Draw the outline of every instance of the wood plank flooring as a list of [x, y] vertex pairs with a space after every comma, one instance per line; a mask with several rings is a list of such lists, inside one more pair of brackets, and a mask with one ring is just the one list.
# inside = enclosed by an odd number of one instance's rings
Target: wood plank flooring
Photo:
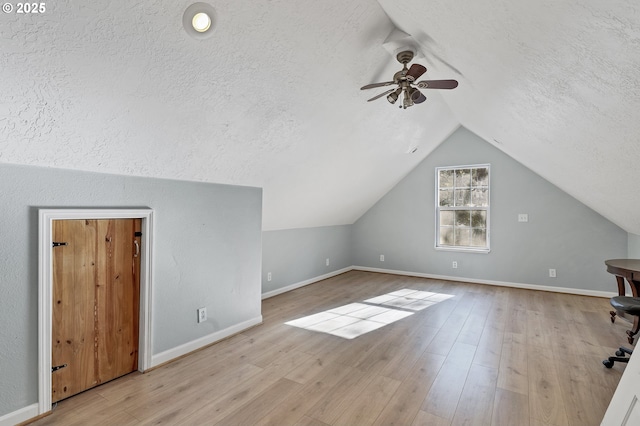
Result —
[[[608, 299], [354, 271], [262, 301], [264, 324], [144, 374], [134, 373], [60, 402], [51, 415], [36, 421], [33, 425], [126, 425], [149, 424], [202, 425], [546, 425], [599, 425], [625, 366], [618, 364], [606, 370], [600, 362], [626, 342], [624, 330], [630, 327], [623, 320], [610, 324]], [[405, 288], [454, 295], [411, 316], [350, 340], [283, 324], [288, 321]]]

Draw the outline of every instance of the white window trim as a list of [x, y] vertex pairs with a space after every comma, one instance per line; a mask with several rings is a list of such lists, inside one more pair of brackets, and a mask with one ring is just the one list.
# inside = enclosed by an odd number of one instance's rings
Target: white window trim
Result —
[[[484, 164], [480, 164], [453, 166], [444, 166], [435, 168], [435, 198], [434, 202], [435, 208], [435, 225], [434, 223], [435, 234], [434, 249], [440, 251], [466, 252], [488, 254], [490, 251], [490, 227], [491, 189], [491, 165], [488, 163]], [[467, 210], [486, 210], [486, 220], [487, 226], [486, 230], [487, 240], [487, 248], [456, 246], [440, 246], [438, 245], [440, 233], [439, 218], [440, 214], [439, 197], [439, 170], [452, 170], [474, 168], [481, 168], [485, 167], [489, 169], [488, 188], [488, 206], [486, 208], [475, 208], [471, 207]]]

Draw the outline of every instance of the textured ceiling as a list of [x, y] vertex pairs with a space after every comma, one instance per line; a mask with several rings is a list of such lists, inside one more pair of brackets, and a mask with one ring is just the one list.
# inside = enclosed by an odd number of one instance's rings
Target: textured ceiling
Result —
[[[590, 207], [629, 232], [640, 233], [640, 5], [626, 0], [602, 0], [576, 1], [476, 0], [472, 2], [457, 0], [423, 2], [416, 0], [381, 0], [381, 4], [398, 27], [421, 41], [426, 52], [430, 51], [454, 65], [461, 75], [459, 88], [447, 95], [446, 102], [460, 123]], [[445, 65], [435, 60], [433, 64], [446, 71]]]
[[[182, 13], [191, 2], [161, 0], [119, 1], [84, 4], [63, 0], [48, 4], [42, 15], [3, 14], [0, 19], [0, 162], [36, 165], [135, 175], [264, 187], [264, 229], [277, 229], [352, 223], [461, 124], [482, 137], [628, 231], [640, 234], [639, 160], [640, 110], [640, 12], [627, 1], [541, 2], [494, 0], [461, 1], [367, 0], [306, 2], [239, 0], [212, 0], [217, 18], [212, 38], [193, 40], [182, 27]], [[384, 100], [366, 103], [377, 91], [361, 92], [358, 87], [371, 82], [388, 80], [400, 67], [382, 45], [394, 27], [403, 30], [419, 43], [428, 78], [458, 78], [461, 86], [453, 91], [429, 92], [428, 101], [405, 111], [391, 106]], [[405, 153], [418, 146], [416, 154]]]

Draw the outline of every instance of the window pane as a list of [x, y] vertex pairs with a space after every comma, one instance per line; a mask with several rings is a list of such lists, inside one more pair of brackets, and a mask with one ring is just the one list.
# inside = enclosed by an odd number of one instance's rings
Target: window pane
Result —
[[439, 193], [439, 205], [445, 207], [449, 207], [453, 206], [453, 191], [452, 189], [450, 190], [440, 190]]
[[471, 226], [474, 228], [486, 228], [486, 211], [473, 211], [472, 215], [471, 216]]
[[454, 224], [454, 212], [452, 211], [441, 211], [440, 214], [440, 225], [443, 226], [453, 226]]
[[488, 184], [488, 174], [489, 176], [488, 168], [477, 168], [472, 170], [472, 186], [487, 186]]
[[442, 245], [452, 245], [453, 243], [453, 227], [440, 227], [440, 235], [439, 244]]
[[470, 204], [471, 192], [469, 189], [455, 189], [455, 206], [469, 206]]
[[465, 227], [470, 227], [471, 223], [470, 222], [470, 214], [471, 212], [467, 210], [462, 210], [460, 211], [456, 211], [455, 214], [455, 223], [456, 227], [460, 226]]
[[456, 228], [455, 233], [455, 242], [454, 240], [455, 245], [460, 246], [469, 246], [470, 244], [470, 229], [466, 228]]
[[457, 188], [464, 187], [469, 187], [471, 182], [471, 169], [458, 169], [454, 172], [456, 173], [456, 178], [455, 185]]
[[486, 230], [482, 229], [473, 229], [472, 231], [471, 244], [472, 246], [481, 247], [486, 247], [487, 243], [486, 242]]
[[472, 189], [471, 200], [472, 205], [481, 207], [488, 206], [488, 189], [485, 187], [481, 187]]
[[448, 188], [453, 187], [453, 183], [454, 177], [453, 170], [441, 170], [439, 173], [439, 187], [442, 188]]

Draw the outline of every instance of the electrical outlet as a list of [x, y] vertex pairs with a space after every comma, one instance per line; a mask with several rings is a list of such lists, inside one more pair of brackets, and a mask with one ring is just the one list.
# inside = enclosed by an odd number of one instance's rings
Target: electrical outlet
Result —
[[528, 222], [528, 214], [524, 213], [520, 213], [522, 214], [518, 214], [518, 222]]
[[549, 277], [555, 278], [556, 276], [556, 269], [549, 269]]
[[267, 281], [271, 281], [272, 279], [272, 274], [273, 273], [269, 272], [267, 274]]
[[328, 258], [326, 258], [326, 266], [329, 266], [330, 264], [330, 259]]
[[453, 261], [452, 263], [452, 267], [453, 269], [457, 269], [458, 268], [458, 264], [457, 261]]
[[383, 262], [384, 260], [384, 256], [382, 253], [380, 256], [380, 261]]
[[207, 316], [206, 307], [202, 307], [197, 310], [197, 314], [198, 318], [197, 322], [199, 323], [203, 322], [207, 320]]

